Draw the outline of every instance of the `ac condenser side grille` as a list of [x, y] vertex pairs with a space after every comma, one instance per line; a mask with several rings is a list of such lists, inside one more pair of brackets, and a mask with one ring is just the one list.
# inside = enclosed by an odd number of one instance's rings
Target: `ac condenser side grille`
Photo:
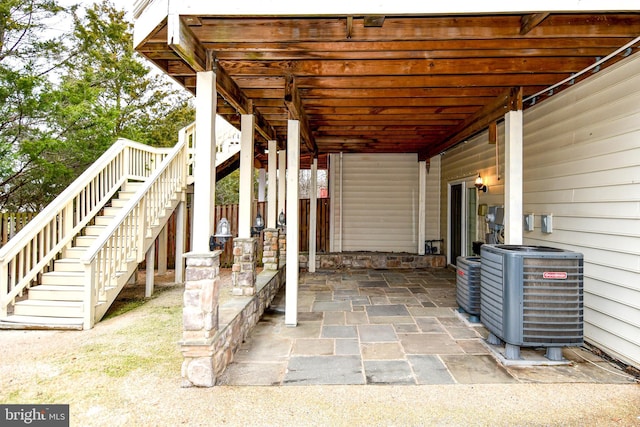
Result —
[[503, 324], [503, 303], [504, 299], [503, 276], [503, 256], [488, 252], [483, 252], [481, 264], [481, 321], [490, 332], [499, 337], [503, 336], [504, 325]]
[[481, 265], [479, 257], [466, 257], [458, 256], [456, 262], [457, 271], [456, 286], [456, 300], [461, 309], [473, 316], [480, 316], [480, 271]]

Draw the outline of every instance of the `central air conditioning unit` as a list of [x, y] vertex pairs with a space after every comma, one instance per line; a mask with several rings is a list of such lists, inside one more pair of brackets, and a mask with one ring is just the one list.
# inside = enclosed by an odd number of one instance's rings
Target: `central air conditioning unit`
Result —
[[456, 268], [457, 272], [456, 279], [456, 301], [460, 307], [459, 311], [465, 312], [469, 314], [469, 321], [475, 323], [479, 322], [480, 310], [480, 303], [481, 263], [481, 257], [467, 257], [459, 256], [456, 260]]
[[583, 345], [583, 254], [555, 248], [539, 246], [495, 245], [484, 244], [481, 249], [481, 320], [490, 333], [488, 340], [491, 344], [499, 344], [504, 340], [507, 359], [520, 359], [520, 346], [531, 347], [547, 347], [546, 357], [551, 360], [562, 360], [562, 347]]

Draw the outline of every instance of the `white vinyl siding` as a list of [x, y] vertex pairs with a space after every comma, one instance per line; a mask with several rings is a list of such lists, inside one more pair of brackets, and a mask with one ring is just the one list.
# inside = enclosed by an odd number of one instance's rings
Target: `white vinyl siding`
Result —
[[[618, 64], [526, 111], [525, 118], [524, 171], [524, 212], [536, 213], [536, 230], [524, 233], [525, 244], [546, 245], [567, 248], [583, 253], [585, 261], [585, 339], [629, 363], [640, 367], [640, 56]], [[539, 213], [553, 213], [553, 233], [543, 235], [540, 231]]]
[[[581, 252], [584, 256], [585, 304], [585, 340], [636, 367], [640, 366], [640, 57], [636, 55], [524, 111], [523, 192], [523, 213], [535, 213], [535, 231], [523, 232], [524, 244], [552, 246]], [[479, 204], [504, 205], [504, 126], [502, 122], [499, 126], [499, 171], [502, 179], [498, 180], [495, 163], [495, 146], [488, 144], [485, 132], [450, 150], [442, 158], [442, 188], [446, 189], [447, 183], [480, 172], [489, 188], [488, 193], [480, 193]], [[542, 213], [553, 213], [553, 233], [544, 235], [540, 230]], [[446, 210], [441, 208], [442, 228], [446, 229]], [[478, 239], [485, 240], [479, 231]]]
[[[332, 213], [332, 224], [333, 250], [350, 251], [403, 252], [417, 253], [419, 187], [417, 154], [344, 154], [332, 156], [332, 203], [335, 207]], [[333, 168], [336, 162], [341, 162], [341, 167]]]

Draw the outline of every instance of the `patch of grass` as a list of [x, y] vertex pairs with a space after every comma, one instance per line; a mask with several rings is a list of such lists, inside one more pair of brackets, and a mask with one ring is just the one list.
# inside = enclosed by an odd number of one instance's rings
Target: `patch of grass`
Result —
[[135, 287], [129, 288], [125, 288], [121, 294], [123, 294], [128, 291], [129, 294], [134, 294], [131, 296], [121, 296], [114, 301], [106, 313], [102, 320], [104, 320], [119, 316], [135, 309], [156, 298], [163, 293], [175, 287], [176, 286], [156, 286], [151, 297], [148, 298], [144, 297], [144, 286], [136, 285]]
[[148, 300], [144, 298], [134, 298], [132, 299], [123, 299], [115, 301], [107, 312], [103, 318], [103, 320], [119, 316], [130, 311], [135, 309], [143, 305]]

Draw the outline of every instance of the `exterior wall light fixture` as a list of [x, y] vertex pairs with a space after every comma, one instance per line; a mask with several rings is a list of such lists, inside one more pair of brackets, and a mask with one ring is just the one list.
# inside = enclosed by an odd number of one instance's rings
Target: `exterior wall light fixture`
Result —
[[486, 193], [488, 189], [486, 185], [484, 185], [482, 177], [481, 177], [479, 173], [478, 176], [475, 181], [475, 185], [478, 190]]
[[218, 249], [223, 250], [225, 244], [230, 237], [232, 237], [230, 230], [230, 224], [226, 218], [221, 218], [218, 224], [217, 229], [217, 233], [211, 236], [210, 235], [209, 244], [210, 251], [214, 251], [217, 247]]
[[258, 213], [255, 219], [254, 224], [251, 228], [251, 236], [256, 236], [260, 234], [260, 233], [264, 228], [264, 221], [260, 213]]

